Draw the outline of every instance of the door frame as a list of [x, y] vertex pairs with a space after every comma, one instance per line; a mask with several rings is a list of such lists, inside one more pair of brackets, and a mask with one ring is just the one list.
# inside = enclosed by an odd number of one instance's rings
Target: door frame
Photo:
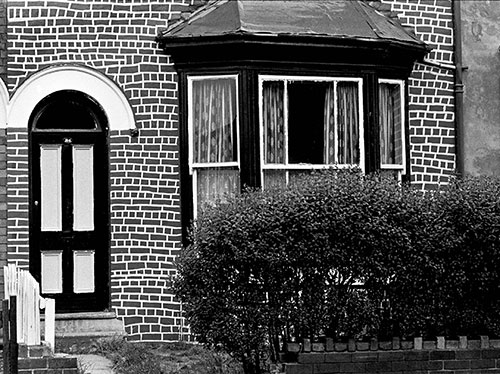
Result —
[[[63, 90], [74, 93], [96, 104], [92, 111], [98, 111], [98, 116], [96, 120], [100, 125], [100, 131], [84, 130], [64, 130], [60, 129], [42, 130], [35, 130], [34, 126], [37, 118], [49, 101], [54, 103], [53, 95], [48, 95], [36, 105], [30, 116], [28, 127], [29, 186], [29, 269], [37, 281], [41, 282], [41, 252], [39, 246], [32, 244], [38, 241], [40, 232], [40, 207], [35, 207], [35, 200], [40, 191], [40, 177], [34, 174], [40, 171], [40, 154], [39, 149], [34, 149], [41, 144], [51, 144], [57, 137], [88, 138], [95, 139], [92, 143], [99, 150], [94, 155], [94, 166], [99, 166], [99, 170], [94, 169], [94, 187], [95, 191], [104, 187], [100, 200], [105, 209], [98, 209], [97, 203], [94, 207], [94, 216], [102, 214], [102, 217], [94, 223], [103, 222], [104, 227], [100, 228], [105, 247], [104, 253], [98, 254], [96, 249], [94, 262], [95, 284], [96, 297], [92, 297], [93, 302], [88, 302], [89, 294], [84, 293], [70, 295], [66, 293], [60, 296], [63, 305], [59, 308], [56, 300], [56, 311], [61, 312], [89, 312], [109, 310], [111, 303], [110, 297], [111, 241], [110, 207], [109, 140], [108, 122], [104, 111], [96, 101], [84, 93], [71, 90]], [[70, 296], [76, 301], [70, 303], [65, 299]], [[72, 257], [68, 260], [72, 266]], [[96, 175], [101, 177], [96, 179]]]

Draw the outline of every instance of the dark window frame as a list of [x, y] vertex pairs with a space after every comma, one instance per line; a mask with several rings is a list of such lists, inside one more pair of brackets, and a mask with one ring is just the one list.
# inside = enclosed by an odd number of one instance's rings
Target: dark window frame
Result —
[[181, 212], [184, 243], [188, 243], [188, 232], [193, 219], [193, 182], [189, 170], [188, 111], [188, 77], [236, 75], [238, 80], [239, 133], [240, 151], [239, 155], [241, 188], [247, 187], [262, 187], [261, 134], [260, 113], [259, 76], [323, 77], [327, 79], [337, 78], [361, 80], [363, 109], [362, 114], [363, 119], [364, 163], [363, 170], [368, 173], [376, 171], [383, 171], [380, 162], [380, 142], [378, 85], [380, 81], [389, 80], [395, 80], [403, 82], [404, 106], [402, 110], [405, 114], [403, 123], [405, 140], [404, 158], [405, 162], [403, 173], [396, 171], [395, 175], [403, 181], [410, 180], [409, 153], [408, 74], [402, 70], [391, 71], [387, 69], [367, 69], [350, 66], [339, 66], [328, 69], [323, 66], [301, 66], [291, 72], [290, 67], [284, 68], [279, 66], [260, 65], [244, 65], [228, 63], [225, 68], [201, 65], [178, 68], [179, 84], [179, 105], [180, 111], [179, 124], [180, 146], [181, 202]]

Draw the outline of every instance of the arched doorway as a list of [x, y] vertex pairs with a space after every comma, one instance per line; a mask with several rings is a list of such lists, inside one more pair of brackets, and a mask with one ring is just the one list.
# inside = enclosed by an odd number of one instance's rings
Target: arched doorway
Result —
[[107, 121], [104, 111], [96, 101], [82, 92], [71, 90], [61, 90], [52, 93], [39, 102], [33, 110], [29, 120], [30, 166], [30, 271], [40, 283], [42, 294], [55, 298], [58, 312], [85, 311], [100, 311], [109, 306], [109, 231]]

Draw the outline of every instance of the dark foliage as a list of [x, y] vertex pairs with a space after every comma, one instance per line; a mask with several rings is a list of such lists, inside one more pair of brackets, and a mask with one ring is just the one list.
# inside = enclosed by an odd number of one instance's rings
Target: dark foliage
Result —
[[443, 191], [423, 194], [377, 175], [365, 176], [356, 170], [329, 170], [315, 173], [295, 182], [285, 189], [246, 192], [208, 209], [199, 217], [193, 228], [192, 244], [183, 251], [178, 265], [179, 275], [175, 283], [176, 292], [183, 303], [192, 330], [200, 342], [226, 350], [242, 362], [246, 373], [259, 373], [266, 361], [278, 359], [279, 339], [288, 340], [326, 336], [337, 338], [401, 335], [407, 337], [424, 335], [495, 334], [500, 333], [500, 181], [486, 178], [455, 180]]

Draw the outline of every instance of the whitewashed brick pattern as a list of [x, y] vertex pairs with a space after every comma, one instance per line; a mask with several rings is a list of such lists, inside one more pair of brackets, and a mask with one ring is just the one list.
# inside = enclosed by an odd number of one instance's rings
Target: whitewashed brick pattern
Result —
[[381, 0], [382, 2], [390, 4], [393, 12], [397, 13], [402, 24], [413, 27], [416, 35], [423, 41], [432, 47], [433, 51], [429, 53], [428, 57], [430, 60], [453, 65], [454, 61], [453, 59], [454, 45], [453, 36], [454, 32], [453, 27], [453, 18], [451, 6], [451, 0]]
[[404, 26], [413, 28], [417, 36], [433, 48], [423, 63], [416, 63], [409, 80], [409, 119], [411, 170], [411, 181], [415, 186], [426, 190], [435, 189], [441, 184], [446, 184], [450, 176], [455, 172], [456, 164], [454, 101], [454, 58], [452, 0], [379, 0], [384, 4], [389, 5], [392, 12], [396, 14]]
[[3, 268], [7, 263], [7, 255], [8, 251], [6, 250], [7, 246], [7, 176], [6, 169], [7, 157], [6, 146], [7, 140], [6, 133], [6, 129], [0, 129], [0, 247], [5, 249], [0, 252], [0, 296], [3, 300], [4, 294], [4, 285]]
[[[173, 261], [181, 247], [181, 234], [179, 180], [177, 77], [170, 59], [157, 45], [155, 38], [161, 28], [167, 27], [169, 21], [180, 17], [181, 13], [188, 11], [191, 0], [94, 0], [29, 0], [21, 1], [11, 0], [8, 5], [9, 56], [8, 61], [9, 74], [8, 89], [14, 93], [30, 75], [54, 64], [81, 64], [101, 72], [115, 82], [123, 91], [131, 104], [139, 131], [139, 137], [131, 137], [129, 132], [110, 132], [109, 137], [110, 150], [111, 270], [111, 306], [118, 315], [124, 318], [126, 330], [134, 341], [176, 340], [182, 338], [180, 306], [167, 286], [170, 277], [175, 271]], [[9, 221], [9, 256], [23, 264], [28, 264], [27, 205], [16, 205], [14, 200], [8, 205], [17, 209]], [[7, 169], [12, 193], [27, 193], [27, 180], [18, 180], [15, 167], [22, 167], [12, 161]]]
[[26, 129], [16, 129], [12, 128], [7, 130], [7, 219], [7, 262], [13, 263], [22, 268], [29, 268], [29, 176], [28, 153], [28, 137]]
[[[141, 129], [138, 138], [130, 137], [127, 132], [112, 132], [110, 137], [111, 143], [111, 195], [112, 239], [111, 272], [112, 306], [124, 320], [131, 339], [152, 340], [176, 340], [180, 338], [180, 327], [184, 322], [180, 320], [180, 305], [174, 299], [169, 286], [171, 278], [175, 273], [174, 261], [179, 252], [181, 240], [179, 191], [178, 142], [176, 126], [169, 129]], [[146, 139], [145, 145], [140, 143]]]

